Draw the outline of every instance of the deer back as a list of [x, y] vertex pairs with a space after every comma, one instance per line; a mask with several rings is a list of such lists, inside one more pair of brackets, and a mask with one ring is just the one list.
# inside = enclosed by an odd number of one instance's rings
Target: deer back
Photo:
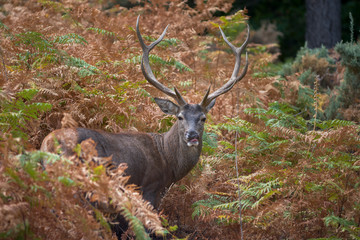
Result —
[[130, 176], [129, 183], [138, 185], [144, 194], [145, 199], [151, 202], [154, 206], [158, 205], [159, 197], [162, 191], [172, 183], [175, 178], [172, 171], [167, 169], [168, 166], [167, 159], [158, 149], [158, 142], [162, 142], [162, 136], [157, 134], [139, 133], [126, 132], [114, 134], [98, 130], [94, 130], [82, 128], [70, 128], [66, 129], [58, 129], [49, 134], [43, 141], [41, 148], [42, 151], [53, 152], [59, 152], [55, 145], [58, 144], [64, 156], [70, 156], [75, 154], [74, 150], [77, 144], [90, 138], [95, 142], [97, 152], [99, 157], [111, 157], [115, 167], [122, 163], [126, 163], [128, 168], [124, 172]]

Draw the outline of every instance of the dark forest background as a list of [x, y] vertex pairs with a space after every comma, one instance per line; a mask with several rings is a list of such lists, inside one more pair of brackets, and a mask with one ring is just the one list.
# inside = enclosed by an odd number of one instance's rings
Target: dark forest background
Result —
[[[276, 24], [278, 30], [284, 34], [279, 37], [279, 41], [282, 55], [281, 58], [283, 60], [289, 57], [295, 57], [297, 50], [305, 44], [306, 18], [306, 5], [307, 1], [303, 0], [249, 0], [236, 0], [233, 5], [233, 10], [247, 8], [249, 16], [251, 16], [249, 23], [256, 29], [260, 28], [261, 24], [264, 20], [269, 21]], [[350, 41], [351, 36], [349, 12], [350, 14], [351, 12], [354, 20], [355, 32], [354, 30], [355, 40], [359, 36], [360, 16], [358, 9], [360, 9], [360, 1], [354, 0], [336, 0], [341, 2], [341, 39], [344, 41]], [[327, 17], [336, 17], [338, 16], [331, 15]], [[323, 21], [329, 21], [329, 19], [323, 19]], [[325, 1], [316, 1], [320, 3]]]

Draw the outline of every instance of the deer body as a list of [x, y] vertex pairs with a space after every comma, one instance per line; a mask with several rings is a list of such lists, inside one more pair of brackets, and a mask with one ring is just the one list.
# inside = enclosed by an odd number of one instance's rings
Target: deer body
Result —
[[135, 184], [140, 186], [144, 199], [150, 202], [156, 209], [160, 202], [162, 192], [173, 183], [183, 178], [197, 163], [201, 152], [202, 142], [200, 138], [198, 146], [189, 147], [186, 142], [179, 137], [179, 124], [177, 121], [168, 132], [162, 134], [152, 133], [138, 133], [126, 132], [114, 134], [101, 131], [82, 128], [76, 128], [58, 129], [49, 134], [43, 141], [41, 148], [42, 151], [55, 152], [55, 140], [59, 143], [65, 156], [70, 156], [75, 153], [73, 149], [80, 143], [85, 140], [91, 138], [96, 144], [96, 148], [99, 157], [107, 157], [112, 156], [112, 161], [116, 167], [121, 163], [126, 163], [128, 167], [125, 172], [130, 176], [129, 183]]
[[[206, 115], [214, 105], [217, 97], [231, 90], [235, 84], [246, 75], [248, 64], [248, 59], [246, 53], [246, 64], [239, 76], [242, 51], [246, 48], [249, 38], [249, 27], [247, 37], [241, 47], [237, 48], [230, 43], [220, 28], [222, 36], [235, 55], [236, 61], [232, 75], [228, 82], [211, 94], [209, 88], [200, 104], [188, 104], [183, 98], [177, 89], [171, 90], [159, 82], [155, 77], [150, 66], [149, 53], [164, 37], [168, 26], [158, 39], [149, 45], [145, 44], [139, 30], [139, 17], [137, 18], [136, 31], [143, 52], [141, 67], [143, 74], [147, 81], [162, 92], [174, 99], [176, 103], [166, 99], [154, 98], [156, 103], [164, 113], [176, 116], [177, 120], [170, 130], [164, 134], [150, 133], [120, 133], [116, 134], [82, 128], [60, 129], [49, 134], [44, 140], [41, 147], [42, 151], [55, 152], [55, 140], [60, 143], [64, 155], [72, 155], [77, 144], [89, 138], [94, 140], [99, 157], [107, 157], [112, 156], [113, 163], [117, 166], [122, 163], [127, 163], [126, 173], [130, 176], [129, 182], [139, 186], [143, 194], [144, 199], [149, 201], [156, 209], [159, 205], [162, 192], [173, 183], [183, 178], [197, 163], [201, 154], [202, 140]], [[119, 238], [126, 227], [126, 222], [120, 219], [120, 228], [116, 227], [114, 229]]]

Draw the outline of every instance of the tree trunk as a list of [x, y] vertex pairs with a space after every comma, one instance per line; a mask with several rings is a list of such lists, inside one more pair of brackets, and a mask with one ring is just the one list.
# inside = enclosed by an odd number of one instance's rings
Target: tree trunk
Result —
[[317, 48], [323, 45], [327, 48], [331, 48], [335, 46], [341, 39], [341, 0], [306, 0], [306, 32], [305, 36], [307, 44], [309, 48]]

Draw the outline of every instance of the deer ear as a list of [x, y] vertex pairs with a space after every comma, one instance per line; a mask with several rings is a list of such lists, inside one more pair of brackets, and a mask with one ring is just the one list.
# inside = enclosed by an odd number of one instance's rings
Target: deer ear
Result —
[[157, 98], [154, 98], [155, 101], [160, 108], [164, 113], [172, 115], [176, 115], [179, 112], [180, 108], [177, 104], [174, 103], [169, 100]]
[[206, 112], [209, 112], [213, 106], [214, 106], [216, 101], [215, 101], [217, 99], [214, 99], [214, 100], [213, 99], [207, 107], [206, 105]]

